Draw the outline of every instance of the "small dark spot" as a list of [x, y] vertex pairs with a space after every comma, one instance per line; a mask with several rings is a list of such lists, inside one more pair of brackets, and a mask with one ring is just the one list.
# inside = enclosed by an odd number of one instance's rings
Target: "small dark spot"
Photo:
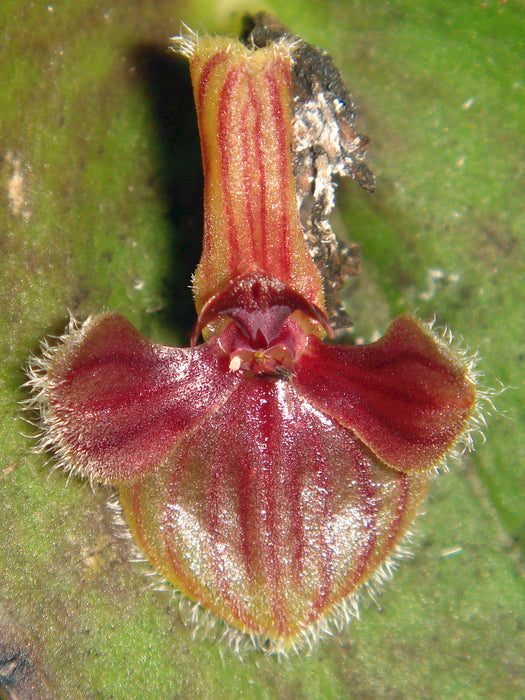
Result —
[[2, 693], [2, 689], [9, 691], [13, 690], [25, 680], [28, 674], [30, 665], [26, 656], [20, 651], [9, 651], [0, 647], [0, 698], [10, 698], [11, 694]]

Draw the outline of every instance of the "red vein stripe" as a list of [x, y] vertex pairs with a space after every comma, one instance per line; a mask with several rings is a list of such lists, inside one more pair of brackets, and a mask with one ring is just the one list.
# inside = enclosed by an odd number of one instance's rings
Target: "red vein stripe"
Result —
[[[397, 491], [398, 495], [395, 508], [396, 516], [389, 524], [385, 532], [380, 534], [386, 535], [386, 543], [378, 548], [378, 552], [374, 554], [370, 549], [365, 557], [360, 557], [358, 562], [353, 565], [344, 585], [339, 591], [339, 599], [343, 600], [356, 590], [363, 581], [367, 578], [391, 555], [394, 548], [399, 542], [402, 536], [413, 519], [413, 515], [407, 518], [409, 514], [409, 506], [414, 504], [409, 501], [409, 495], [414, 496], [414, 490], [410, 494], [410, 477], [399, 472], [394, 472], [398, 483]], [[421, 503], [419, 498], [416, 503]]]
[[210, 547], [209, 556], [215, 583], [220, 595], [235, 618], [245, 624], [253, 624], [253, 620], [241, 598], [235, 594], [230, 583], [231, 579], [224, 574], [225, 569], [229, 565], [223, 554], [221, 538], [221, 524], [222, 506], [226, 499], [227, 490], [225, 486], [225, 465], [218, 460], [211, 465], [212, 472], [207, 491], [207, 522], [210, 541]]
[[259, 422], [261, 429], [261, 444], [264, 450], [263, 457], [263, 468], [261, 472], [261, 494], [264, 499], [264, 522], [267, 545], [264, 551], [270, 596], [270, 605], [276, 630], [280, 634], [285, 634], [288, 624], [288, 618], [282, 581], [283, 574], [279, 555], [278, 546], [280, 536], [277, 519], [279, 513], [277, 501], [279, 487], [278, 482], [278, 471], [282, 451], [280, 447], [276, 433], [277, 424], [280, 417], [279, 412], [274, 409], [276, 383], [265, 383], [265, 389], [266, 399], [260, 403], [260, 415]]
[[[204, 183], [204, 202], [209, 201], [210, 197], [210, 183], [213, 177], [212, 167], [213, 157], [210, 151], [208, 140], [205, 136], [202, 117], [205, 113], [205, 107], [207, 98], [207, 94], [211, 87], [210, 85], [213, 74], [217, 72], [218, 68], [228, 60], [227, 51], [224, 49], [216, 53], [205, 63], [200, 74], [198, 82], [194, 81], [194, 90], [199, 124]], [[204, 230], [207, 231], [213, 227], [213, 223], [210, 219], [212, 213], [210, 207], [204, 207]], [[211, 239], [204, 235], [203, 242], [203, 256], [210, 255]]]
[[[238, 65], [229, 71], [220, 94], [219, 100], [217, 137], [219, 146], [219, 168], [224, 217], [226, 226], [226, 237], [228, 244], [228, 256], [224, 261], [229, 269], [228, 277], [236, 276], [243, 262], [250, 258], [252, 252], [246, 244], [246, 240], [242, 240], [242, 235], [235, 223], [235, 214], [232, 194], [239, 195], [239, 186], [236, 187], [235, 177], [236, 163], [232, 169], [232, 155], [238, 155], [232, 146], [230, 130], [232, 121], [240, 116], [236, 113], [238, 105], [235, 100], [236, 94], [242, 93], [241, 87], [246, 90], [246, 84], [245, 76]], [[244, 129], [237, 132], [242, 134]], [[233, 185], [230, 190], [229, 184]]]
[[[278, 166], [278, 172], [279, 180], [285, 183], [290, 176], [290, 159], [289, 126], [284, 111], [281, 93], [282, 89], [282, 76], [280, 85], [275, 75], [269, 73], [264, 77], [268, 88], [269, 103], [271, 107], [274, 127], [270, 132], [275, 135], [276, 143], [275, 153]], [[279, 265], [281, 277], [287, 280], [291, 275], [291, 266], [290, 251], [288, 243], [293, 225], [298, 225], [295, 221], [291, 223], [291, 210], [297, 202], [287, 200], [290, 192], [281, 190], [281, 208], [277, 227], [274, 226], [275, 239], [279, 240], [280, 253], [277, 260], [271, 260], [274, 265]], [[272, 253], [276, 249], [274, 245]]]
[[310, 438], [309, 450], [314, 457], [314, 461], [311, 467], [316, 476], [315, 482], [320, 492], [326, 494], [318, 518], [316, 538], [319, 543], [319, 547], [311, 546], [311, 550], [318, 552], [316, 565], [318, 572], [318, 582], [317, 591], [312, 594], [311, 602], [305, 611], [304, 622], [308, 625], [313, 623], [327, 606], [334, 583], [334, 546], [335, 542], [333, 529], [334, 517], [334, 504], [335, 486], [329, 464], [323, 456], [324, 451], [323, 447]]
[[[257, 242], [261, 237], [265, 227], [261, 225], [261, 230], [258, 230], [261, 219], [265, 217], [264, 203], [261, 198], [261, 184], [263, 180], [261, 170], [258, 166], [261, 161], [261, 154], [254, 152], [258, 145], [258, 139], [252, 141], [249, 137], [249, 128], [242, 130], [240, 135], [242, 140], [242, 149], [249, 159], [243, 172], [243, 190], [245, 202], [246, 222], [245, 220], [246, 234], [249, 240], [249, 247], [255, 252], [254, 257], [258, 257]], [[246, 125], [254, 117], [253, 100], [254, 102], [253, 87], [250, 83], [248, 89], [249, 99], [241, 114], [241, 122]], [[258, 133], [256, 128], [251, 130]]]
[[[360, 445], [349, 435], [344, 436], [344, 430], [341, 434], [348, 445], [345, 451], [345, 460], [357, 483], [356, 488], [357, 493], [352, 496], [360, 506], [361, 531], [365, 536], [364, 541], [359, 541], [356, 553], [347, 565], [350, 573], [342, 584], [336, 580], [336, 573], [333, 569], [333, 552], [327, 540], [327, 524], [319, 524], [324, 543], [321, 560], [321, 565], [325, 561], [329, 562], [329, 566], [321, 568], [321, 575], [317, 593], [314, 597], [306, 616], [306, 624], [310, 625], [318, 619], [324, 611], [339, 602], [357, 588], [367, 569], [377, 540], [378, 524], [378, 513], [376, 479], [371, 469], [371, 464], [363, 455]], [[330, 505], [332, 517], [327, 522], [333, 521], [333, 510], [334, 490], [339, 486], [332, 483], [327, 493], [326, 506]], [[326, 482], [330, 476], [330, 462], [323, 463], [323, 474]], [[343, 585], [344, 592], [340, 591]]]

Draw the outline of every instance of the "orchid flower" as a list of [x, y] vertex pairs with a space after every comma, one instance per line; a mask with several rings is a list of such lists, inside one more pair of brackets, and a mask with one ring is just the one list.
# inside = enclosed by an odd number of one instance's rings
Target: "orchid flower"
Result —
[[91, 480], [117, 486], [125, 519], [139, 548], [158, 571], [182, 593], [237, 630], [274, 645], [291, 646], [313, 631], [322, 631], [365, 582], [378, 573], [395, 552], [414, 519], [435, 470], [464, 433], [475, 404], [476, 393], [469, 366], [426, 326], [408, 315], [397, 319], [378, 342], [361, 346], [337, 346], [326, 341], [331, 335], [320, 274], [309, 252], [299, 218], [290, 154], [292, 43], [284, 41], [256, 50], [231, 39], [202, 37], [179, 42], [189, 59], [199, 124], [205, 184], [203, 253], [192, 283], [198, 318], [189, 348], [165, 347], [146, 340], [121, 314], [103, 313], [72, 329], [32, 372], [45, 428], [44, 444], [55, 452], [64, 468]]

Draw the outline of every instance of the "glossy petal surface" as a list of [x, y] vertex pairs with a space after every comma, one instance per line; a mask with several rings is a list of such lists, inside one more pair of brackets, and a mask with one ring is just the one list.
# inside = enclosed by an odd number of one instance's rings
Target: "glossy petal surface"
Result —
[[241, 383], [222, 407], [182, 440], [160, 468], [140, 483], [119, 489], [124, 513], [138, 543], [157, 568], [181, 590], [238, 628], [283, 640], [295, 637], [360, 586], [392, 551], [413, 518], [430, 476], [422, 474], [407, 475], [384, 467], [354, 435], [299, 396], [292, 382], [254, 378]]
[[214, 343], [191, 350], [159, 346], [144, 339], [124, 317], [114, 313], [98, 315], [85, 323], [80, 330], [67, 337], [53, 356], [48, 372], [46, 421], [51, 429], [49, 442], [56, 445], [62, 458], [78, 472], [91, 478], [109, 482], [124, 482], [141, 476], [153, 469], [169, 454], [179, 436], [204, 417], [232, 390], [238, 380], [213, 350]]
[[476, 393], [465, 363], [458, 358], [423, 325], [412, 317], [399, 317], [390, 327], [384, 337], [374, 344], [365, 346], [331, 346], [311, 337], [307, 347], [296, 366], [296, 384], [301, 393], [330, 416], [352, 429], [382, 461], [394, 468], [404, 471], [428, 469], [440, 461], [464, 430], [475, 405]]
[[[157, 569], [180, 590], [233, 626], [286, 646], [357, 590], [391, 554], [414, 518], [431, 476], [430, 467], [441, 459], [464, 429], [475, 399], [466, 368], [420, 323], [408, 317], [398, 319], [380, 342], [364, 347], [331, 347], [312, 335], [303, 342], [286, 378], [232, 368], [227, 344], [237, 347], [235, 337], [247, 338], [234, 322], [220, 335], [193, 349], [168, 348], [148, 342], [119, 314], [104, 314], [89, 320], [50, 356], [46, 388], [49, 441], [68, 464], [87, 477], [119, 484], [124, 514], [138, 544]], [[298, 325], [287, 326], [293, 349], [295, 333], [304, 334]]]

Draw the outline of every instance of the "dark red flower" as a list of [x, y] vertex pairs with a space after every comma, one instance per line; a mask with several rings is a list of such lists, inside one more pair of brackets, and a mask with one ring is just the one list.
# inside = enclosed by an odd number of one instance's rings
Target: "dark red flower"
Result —
[[90, 479], [118, 485], [125, 518], [138, 545], [158, 570], [182, 592], [237, 628], [282, 646], [325, 624], [326, 614], [337, 609], [389, 558], [412, 523], [433, 472], [465, 430], [476, 399], [468, 364], [458, 357], [424, 325], [409, 316], [398, 318], [379, 342], [363, 346], [333, 346], [322, 340], [331, 331], [326, 319], [321, 280], [306, 246], [298, 217], [289, 156], [289, 88], [290, 48], [285, 43], [252, 52], [234, 41], [205, 38], [189, 47], [203, 149], [206, 223], [203, 256], [193, 284], [199, 316], [191, 348], [164, 347], [145, 340], [123, 317], [113, 312], [95, 316], [65, 337], [32, 374], [46, 429], [46, 444], [55, 450], [66, 468]]

